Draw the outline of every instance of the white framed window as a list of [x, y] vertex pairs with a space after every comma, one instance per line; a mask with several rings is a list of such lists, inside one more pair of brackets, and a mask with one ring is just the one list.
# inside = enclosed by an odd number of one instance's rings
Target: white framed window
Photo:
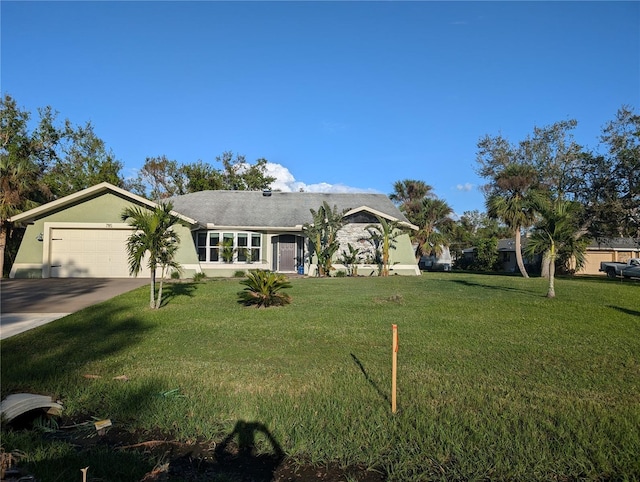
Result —
[[208, 231], [196, 233], [196, 245], [199, 261], [213, 263], [248, 263], [259, 262], [262, 258], [262, 235], [258, 233], [248, 232], [218, 231]]

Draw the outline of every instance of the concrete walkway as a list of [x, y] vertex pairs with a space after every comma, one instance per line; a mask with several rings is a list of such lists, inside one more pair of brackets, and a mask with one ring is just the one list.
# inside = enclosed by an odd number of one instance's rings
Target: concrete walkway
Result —
[[87, 307], [101, 302], [149, 283], [149, 279], [139, 278], [95, 279], [82, 278], [60, 279], [48, 278], [50, 279], [1, 279], [0, 284], [0, 340], [7, 338], [58, 319]]

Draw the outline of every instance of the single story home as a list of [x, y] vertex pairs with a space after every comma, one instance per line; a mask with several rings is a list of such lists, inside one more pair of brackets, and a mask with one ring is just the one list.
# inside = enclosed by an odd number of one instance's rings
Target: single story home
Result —
[[[586, 249], [585, 254], [585, 264], [580, 270], [576, 271], [576, 275], [606, 275], [599, 271], [601, 262], [625, 262], [631, 258], [640, 258], [640, 239], [628, 238], [603, 238], [592, 241]], [[515, 253], [515, 239], [500, 239], [497, 248], [503, 272], [517, 272]], [[535, 272], [540, 270], [541, 256], [536, 256], [528, 259], [525, 254], [524, 260], [528, 271]], [[463, 256], [471, 261], [475, 255], [475, 248], [463, 249]], [[522, 237], [523, 251], [528, 238]]]
[[[496, 246], [496, 251], [498, 255], [498, 261], [501, 272], [512, 273], [518, 272], [515, 244], [515, 238], [499, 239]], [[524, 250], [528, 241], [526, 237], [521, 237], [521, 249], [523, 256], [523, 262], [528, 273], [540, 273], [541, 259], [543, 258], [539, 255], [532, 256], [525, 254]], [[471, 263], [477, 256], [477, 247], [471, 247], [462, 250], [463, 258], [467, 263]]]
[[[499, 256], [499, 260], [502, 265], [502, 270], [505, 272], [518, 272], [519, 270], [517, 263], [515, 245], [515, 238], [511, 238], [507, 239], [502, 239], [498, 240], [497, 248]], [[528, 240], [526, 237], [522, 237], [521, 242], [521, 249], [523, 252], [523, 261], [528, 272], [539, 272], [542, 258], [540, 255], [535, 255], [531, 256], [524, 253]]]
[[[415, 229], [386, 195], [363, 193], [326, 193], [251, 191], [202, 191], [172, 198], [175, 213], [179, 216], [179, 224], [174, 228], [181, 241], [176, 259], [182, 266], [181, 277], [190, 277], [197, 273], [203, 273], [210, 277], [233, 276], [239, 271], [263, 269], [284, 273], [315, 275], [316, 266], [311, 258], [309, 242], [304, 233], [303, 224], [312, 222], [311, 209], [317, 211], [325, 201], [344, 215], [345, 226], [337, 233], [341, 247], [334, 258], [336, 270], [347, 270], [338, 261], [349, 243], [361, 250], [363, 258], [358, 266], [358, 275], [375, 275], [379, 270], [373, 259], [374, 251], [366, 227], [377, 222], [377, 217], [399, 222], [408, 229]], [[10, 273], [11, 278], [86, 277], [130, 277], [125, 243], [133, 231], [129, 225], [120, 219], [125, 207], [136, 206], [152, 210], [158, 204], [107, 183], [102, 183], [12, 217], [11, 222], [26, 225], [24, 236]], [[391, 274], [420, 275], [408, 233], [404, 233], [396, 239], [396, 249], [390, 251]], [[139, 276], [149, 276], [148, 272], [141, 272]]]
[[602, 238], [593, 240], [587, 248], [585, 254], [585, 265], [575, 274], [586, 275], [605, 275], [605, 273], [599, 272], [600, 262], [625, 262], [631, 258], [640, 258], [640, 239], [628, 238]]
[[[593, 240], [586, 249], [585, 254], [585, 264], [581, 269], [576, 271], [576, 275], [606, 275], [599, 271], [601, 261], [609, 262], [613, 261], [620, 262], [626, 262], [629, 258], [636, 257], [640, 257], [640, 240], [631, 238], [605, 238], [597, 240]], [[504, 239], [498, 241], [498, 250], [503, 267], [503, 271], [517, 272], [517, 267], [515, 259], [515, 243], [514, 239]], [[532, 259], [525, 256], [525, 263], [528, 271], [532, 271], [539, 270], [541, 260], [541, 256], [536, 256]], [[524, 250], [528, 239], [525, 236], [522, 240]], [[573, 262], [571, 267], [576, 267]]]

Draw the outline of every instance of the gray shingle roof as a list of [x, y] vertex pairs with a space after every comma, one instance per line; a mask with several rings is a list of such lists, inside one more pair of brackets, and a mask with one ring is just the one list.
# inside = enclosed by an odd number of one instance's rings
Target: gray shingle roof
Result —
[[405, 217], [385, 194], [354, 193], [320, 193], [298, 192], [272, 192], [270, 196], [265, 196], [261, 191], [201, 191], [171, 198], [175, 211], [196, 220], [200, 223], [232, 227], [295, 227], [312, 221], [310, 209], [318, 210], [325, 200], [330, 207], [337, 206], [339, 212], [365, 206], [402, 221], [408, 222]]
[[590, 248], [607, 249], [611, 248], [614, 249], [638, 249], [640, 246], [640, 238], [601, 238], [593, 240], [589, 246]]

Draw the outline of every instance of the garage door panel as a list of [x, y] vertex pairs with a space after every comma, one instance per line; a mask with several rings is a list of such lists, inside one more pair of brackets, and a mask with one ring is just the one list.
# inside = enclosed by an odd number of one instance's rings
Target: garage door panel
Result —
[[[130, 277], [129, 272], [126, 247], [127, 239], [133, 231], [126, 229], [98, 229], [76, 228], [53, 228], [51, 236], [51, 266], [50, 277]], [[142, 271], [139, 276], [144, 277], [149, 276]]]

